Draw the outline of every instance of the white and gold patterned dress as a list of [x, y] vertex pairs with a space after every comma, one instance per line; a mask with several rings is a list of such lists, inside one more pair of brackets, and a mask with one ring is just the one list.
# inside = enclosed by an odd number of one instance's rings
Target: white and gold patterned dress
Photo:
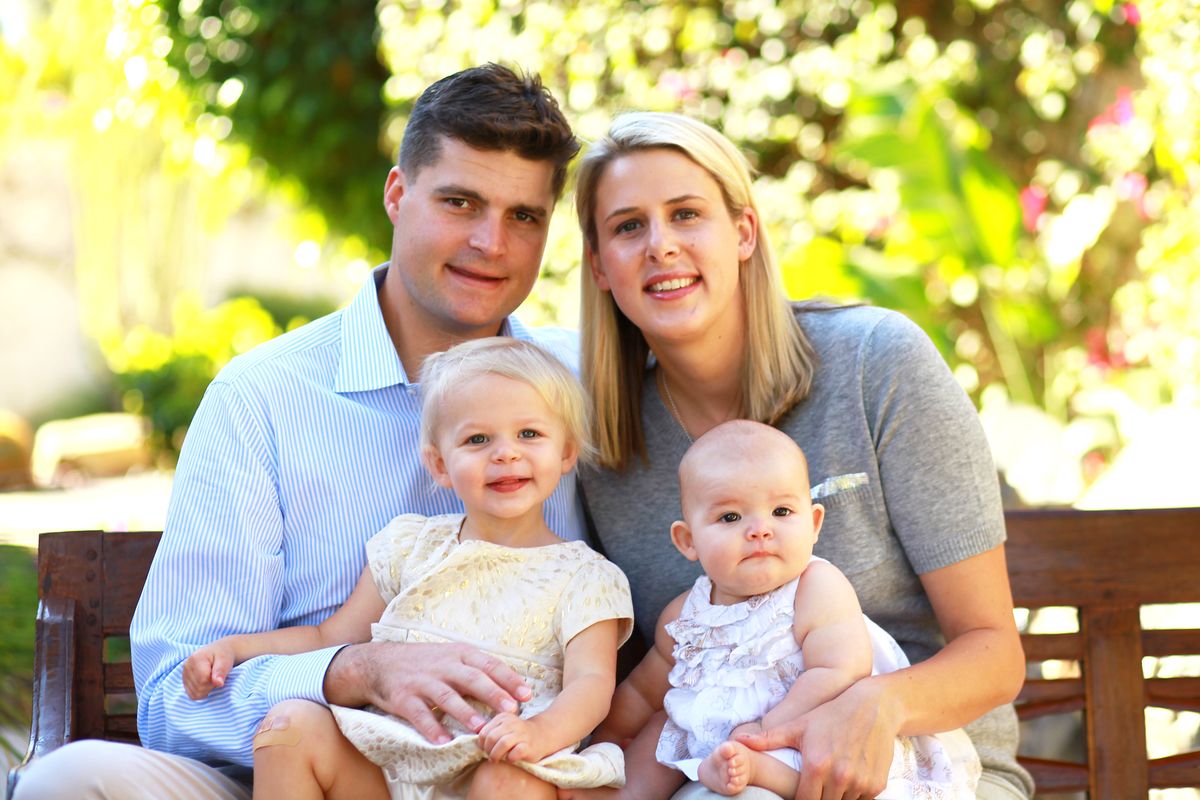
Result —
[[[388, 604], [379, 622], [372, 626], [372, 641], [469, 643], [501, 659], [524, 678], [533, 696], [519, 711], [525, 719], [545, 710], [562, 689], [564, 648], [573, 637], [595, 623], [610, 619], [621, 620], [620, 643], [630, 635], [633, 612], [628, 583], [621, 570], [581, 542], [564, 542], [534, 548], [512, 548], [476, 540], [459, 541], [463, 515], [428, 517], [402, 514], [367, 543], [368, 564], [381, 595]], [[442, 722], [454, 736], [449, 743], [435, 746], [403, 720], [371, 708], [357, 710], [333, 705], [332, 710], [343, 734], [369, 759], [383, 768], [393, 798], [445, 798], [465, 796], [472, 768], [485, 758], [475, 735], [447, 716]], [[572, 788], [624, 785], [623, 758], [614, 745], [595, 745], [579, 752], [570, 746], [536, 763], [518, 762], [518, 766], [555, 785]]]
[[[759, 720], [782, 699], [804, 670], [803, 655], [793, 630], [797, 578], [772, 591], [729, 606], [711, 604], [711, 580], [702, 574], [694, 584], [677, 619], [665, 628], [674, 640], [675, 664], [669, 674], [670, 688], [664, 702], [668, 717], [657, 746], [657, 759], [697, 781], [699, 764], [741, 724]], [[929, 736], [897, 737], [886, 789], [877, 800], [973, 800], [981, 769], [979, 759], [967, 734], [960, 729]], [[873, 674], [891, 673], [909, 665], [908, 659], [893, 637], [864, 615], [873, 651]], [[789, 748], [766, 752], [799, 772], [802, 767], [800, 753]]]

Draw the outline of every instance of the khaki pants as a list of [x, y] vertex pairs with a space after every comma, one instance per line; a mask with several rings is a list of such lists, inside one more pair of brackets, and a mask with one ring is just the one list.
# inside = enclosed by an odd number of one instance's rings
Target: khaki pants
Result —
[[18, 784], [14, 800], [131, 800], [135, 798], [151, 798], [167, 800], [200, 798], [204, 800], [251, 800], [251, 790], [214, 768], [194, 760], [132, 745], [96, 740], [80, 740], [55, 751], [31, 765]]

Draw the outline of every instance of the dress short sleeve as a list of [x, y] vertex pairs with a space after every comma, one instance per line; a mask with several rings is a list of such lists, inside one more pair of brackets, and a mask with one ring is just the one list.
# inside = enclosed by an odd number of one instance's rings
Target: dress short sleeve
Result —
[[568, 583], [557, 609], [557, 625], [561, 646], [565, 649], [567, 643], [579, 633], [595, 623], [610, 619], [620, 620], [618, 646], [624, 644], [631, 634], [633, 622], [633, 608], [628, 580], [620, 568], [597, 554], [583, 564]]
[[400, 591], [405, 563], [428, 520], [423, 515], [405, 514], [396, 517], [366, 543], [367, 562], [376, 586], [384, 602], [390, 602]]

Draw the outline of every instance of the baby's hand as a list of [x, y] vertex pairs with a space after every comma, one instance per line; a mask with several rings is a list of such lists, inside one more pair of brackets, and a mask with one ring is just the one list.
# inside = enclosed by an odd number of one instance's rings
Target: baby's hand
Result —
[[207, 697], [213, 688], [222, 687], [229, 671], [234, 664], [235, 655], [233, 648], [222, 640], [217, 641], [198, 649], [185, 661], [183, 671], [183, 682], [189, 697], [195, 701]]
[[537, 759], [532, 742], [535, 735], [535, 725], [511, 712], [503, 712], [498, 714], [485, 724], [479, 733], [479, 744], [491, 761], [532, 761]]
[[764, 729], [761, 720], [757, 721], [753, 721], [741, 724], [735, 727], [731, 732], [729, 736], [729, 740], [736, 740], [739, 735], [757, 735], [762, 733]]

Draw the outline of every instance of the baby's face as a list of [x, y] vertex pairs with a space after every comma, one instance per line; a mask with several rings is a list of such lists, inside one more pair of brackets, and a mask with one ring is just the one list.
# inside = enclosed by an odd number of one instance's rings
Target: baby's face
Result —
[[823, 508], [811, 502], [806, 468], [799, 452], [770, 446], [756, 452], [746, 449], [694, 465], [684, 474], [682, 501], [685, 522], [671, 530], [677, 546], [687, 558], [698, 559], [714, 586], [712, 602], [729, 605], [780, 587], [804, 571], [810, 560], [823, 516]]

